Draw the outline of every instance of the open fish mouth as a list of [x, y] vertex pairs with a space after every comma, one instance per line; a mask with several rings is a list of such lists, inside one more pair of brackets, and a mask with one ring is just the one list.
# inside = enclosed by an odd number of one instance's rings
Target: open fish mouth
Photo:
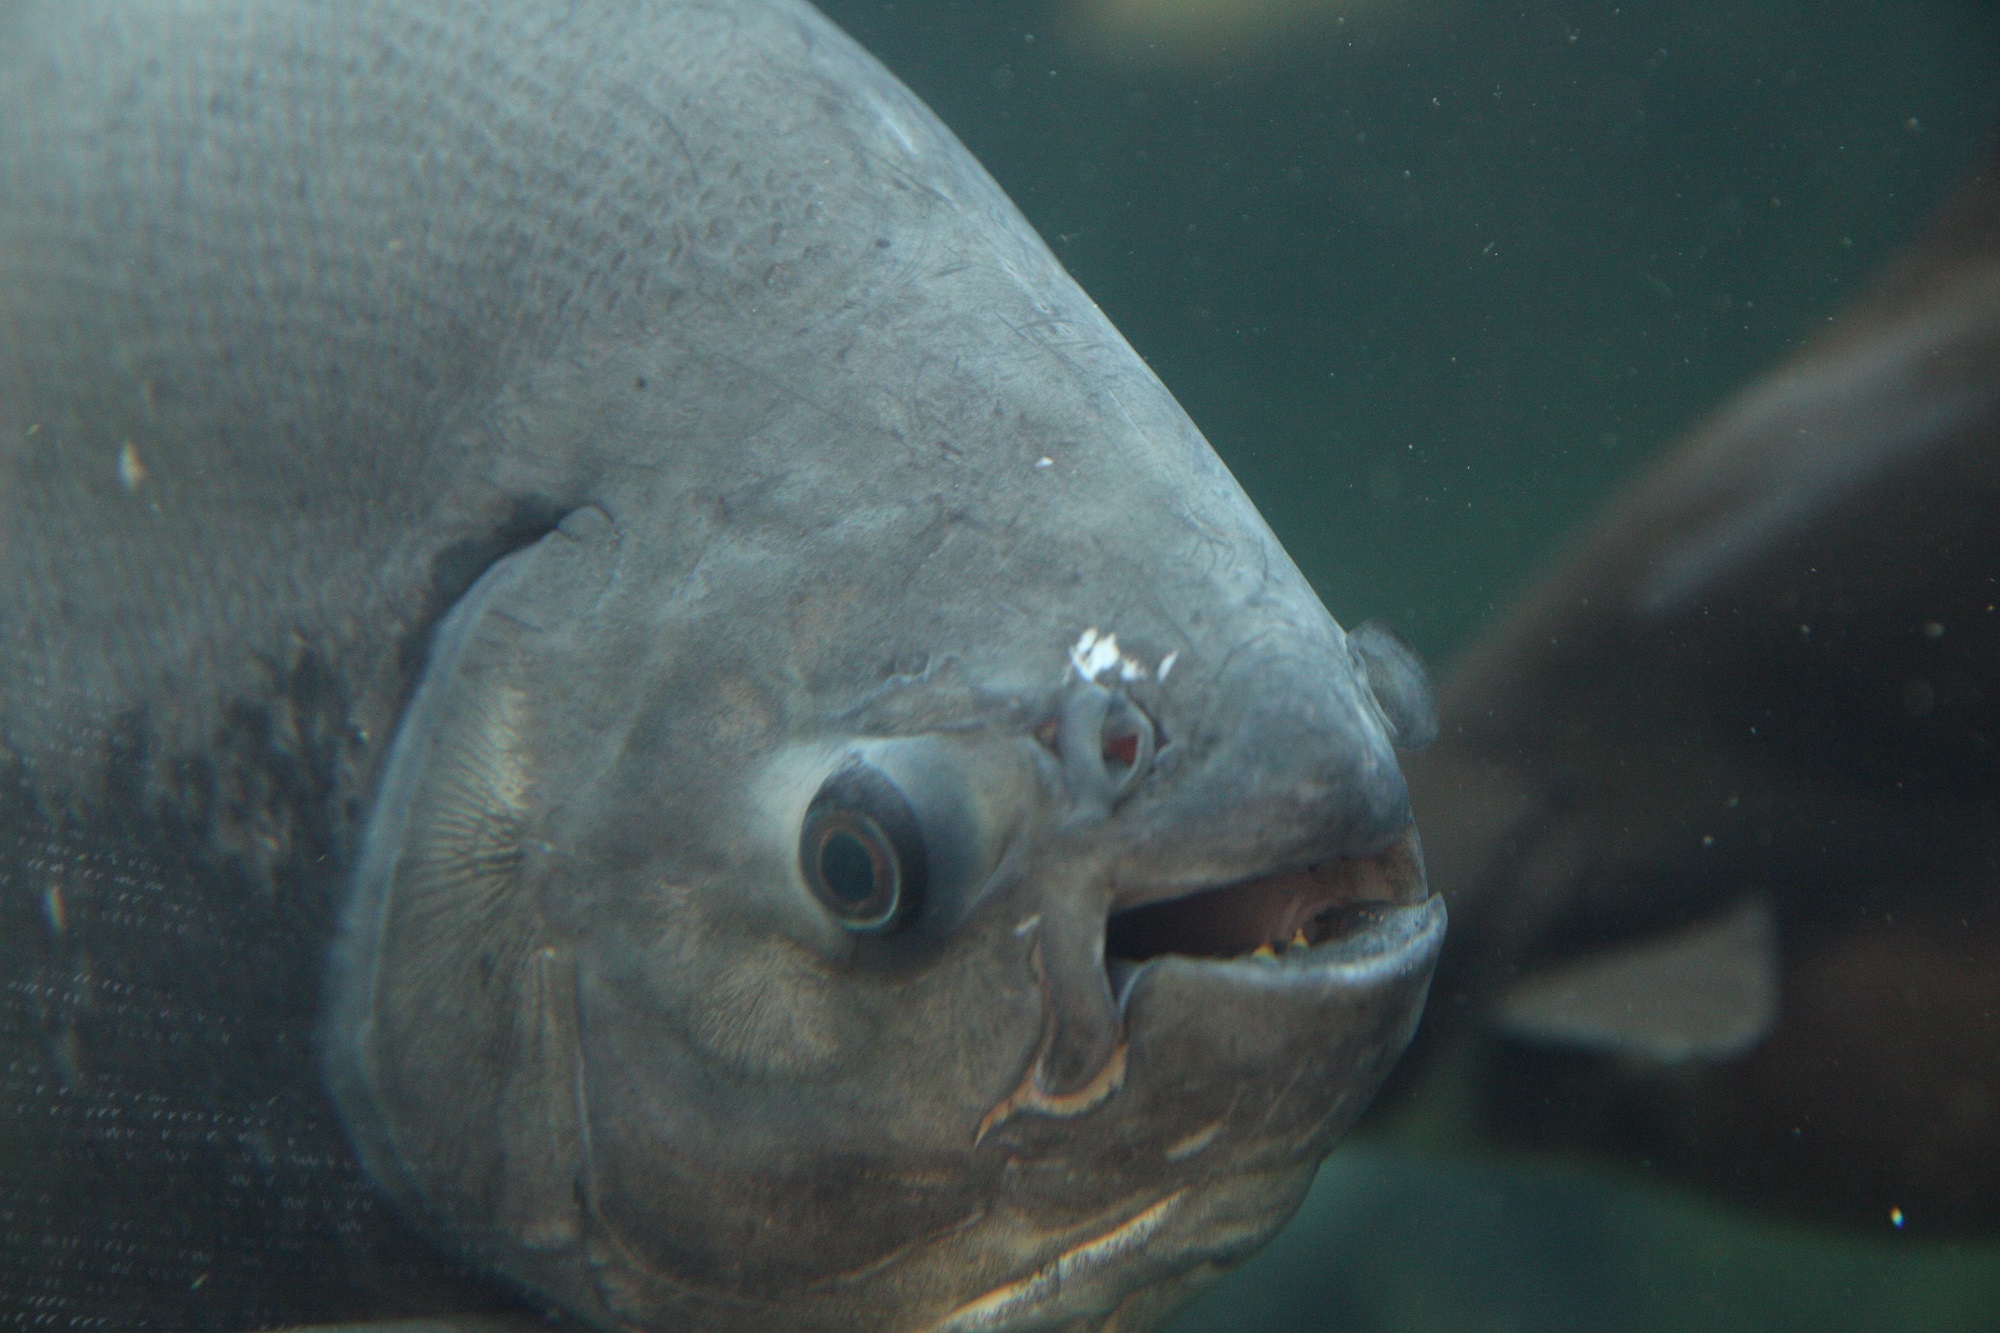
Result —
[[1043, 1116], [1017, 1116], [1019, 1093], [988, 1121], [1013, 1160], [1044, 1159], [1036, 1179], [1077, 1183], [1128, 1204], [1041, 1252], [1038, 1266], [972, 1296], [928, 1328], [928, 1333], [997, 1333], [1003, 1329], [1154, 1327], [1217, 1273], [1249, 1256], [1290, 1219], [1322, 1159], [1370, 1101], [1418, 1022], [1445, 927], [1445, 905], [1428, 891], [1415, 826], [1375, 853], [1296, 860], [1282, 869], [1164, 898], [1155, 893], [1112, 912], [1105, 926], [1104, 961], [1122, 1038], [1109, 1072], [1075, 1095], [1035, 1101]]
[[1113, 911], [1107, 923], [1103, 956], [1114, 993], [1122, 1003], [1137, 972], [1153, 960], [1168, 956], [1267, 966], [1305, 967], [1348, 960], [1406, 934], [1412, 914], [1424, 914], [1430, 900], [1416, 832], [1413, 825], [1385, 850], [1370, 856], [1330, 856], [1305, 865]]

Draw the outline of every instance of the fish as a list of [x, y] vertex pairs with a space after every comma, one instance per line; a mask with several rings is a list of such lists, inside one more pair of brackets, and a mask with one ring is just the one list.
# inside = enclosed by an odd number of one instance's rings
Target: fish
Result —
[[1992, 163], [1938, 221], [1818, 338], [1736, 396], [1615, 499], [1453, 668], [1440, 688], [1440, 742], [1407, 766], [1433, 877], [1456, 919], [1427, 1033], [1390, 1100], [1413, 1112], [1444, 1068], [1465, 1068], [1449, 1138], [1582, 1153], [1809, 1223], [1883, 1233], [1989, 1236], [2000, 1224], [2000, 581], [2000, 176]]
[[0, 1309], [8, 1320], [85, 1320], [106, 1329], [562, 1316], [583, 1326], [673, 1330], [1150, 1328], [1278, 1231], [1412, 1035], [1443, 936], [1396, 751], [1435, 725], [1423, 669], [1386, 629], [1337, 625], [1189, 418], [948, 130], [878, 62], [796, 0], [58, 3], [0, 7], [0, 531]]

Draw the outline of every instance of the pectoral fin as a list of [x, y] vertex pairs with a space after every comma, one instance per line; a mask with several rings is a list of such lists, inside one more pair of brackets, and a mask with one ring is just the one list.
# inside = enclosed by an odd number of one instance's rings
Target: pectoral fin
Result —
[[1505, 990], [1491, 1020], [1501, 1033], [1527, 1043], [1622, 1055], [1666, 1064], [1731, 1058], [1749, 1051], [1769, 1032], [1778, 1012], [1778, 950], [1772, 910], [1763, 895], [1753, 895], [1721, 914], [1669, 934], [1613, 948], [1531, 974]]
[[568, 943], [545, 912], [534, 867], [536, 810], [548, 799], [538, 779], [560, 650], [607, 581], [616, 557], [616, 533], [602, 512], [582, 509], [534, 545], [505, 558], [486, 573], [440, 626], [424, 677], [401, 723], [371, 820], [344, 928], [329, 1038], [329, 1078], [371, 1172], [468, 1242], [492, 1228], [529, 1251], [563, 1248], [577, 1240], [582, 1143], [574, 966]]

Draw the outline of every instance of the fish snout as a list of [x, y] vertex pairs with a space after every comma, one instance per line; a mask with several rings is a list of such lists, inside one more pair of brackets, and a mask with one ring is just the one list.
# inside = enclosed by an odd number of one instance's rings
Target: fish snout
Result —
[[1412, 821], [1408, 787], [1395, 753], [1399, 731], [1422, 733], [1429, 692], [1412, 655], [1370, 671], [1386, 655], [1359, 633], [1345, 643], [1300, 633], [1230, 657], [1215, 674], [1210, 688], [1161, 699], [1155, 789], [1135, 815], [1145, 829], [1119, 898], [1120, 909], [1153, 896], [1171, 896], [1193, 877], [1213, 882], [1242, 877], [1246, 867], [1376, 854], [1400, 839]]
[[[1444, 907], [1430, 892], [1393, 739], [1428, 729], [1428, 689], [1413, 655], [1387, 636], [1345, 643], [1328, 622], [1330, 642], [1265, 639], [1261, 653], [1239, 653], [1185, 696], [1072, 681], [1044, 743], [1057, 754], [1071, 809], [1039, 875], [1035, 965], [1049, 1026], [1029, 1074], [980, 1129], [1017, 1142], [1039, 1123], [1069, 1122], [1061, 1152], [1083, 1168], [1098, 1137], [1151, 1145], [1152, 1164], [1108, 1193], [1146, 1193], [1148, 1181], [1164, 1189], [1197, 1157], [1209, 1171], [1309, 1170], [1365, 1105], [1414, 1030], [1443, 935]], [[1283, 1190], [1271, 1191], [1271, 1208], [1284, 1211]]]
[[[1133, 836], [1107, 905], [1102, 962], [1118, 1016], [1122, 1084], [1116, 1109], [1123, 1143], [1146, 1142], [1158, 1182], [1181, 1180], [1192, 1167], [1230, 1181], [1228, 1209], [1274, 1228], [1290, 1210], [1289, 1195], [1274, 1183], [1291, 1171], [1308, 1173], [1367, 1104], [1415, 1030], [1442, 941], [1446, 910], [1429, 889], [1396, 743], [1434, 730], [1428, 685], [1413, 654], [1385, 631], [1367, 630], [1344, 642], [1329, 624], [1331, 644], [1309, 634], [1267, 636], [1261, 652], [1234, 655], [1195, 699], [1205, 710], [1161, 708], [1151, 796], [1132, 797]], [[1197, 1227], [1183, 1237], [1190, 1261], [1209, 1245]], [[1181, 1205], [1194, 1217], [1199, 1189]]]
[[1056, 947], [1043, 954], [1045, 994], [1053, 1001], [1046, 1043], [1023, 1085], [988, 1114], [979, 1131], [981, 1159], [1009, 1163], [1013, 1210], [1023, 1217], [1078, 1216], [1074, 1230], [1039, 1230], [1029, 1251], [1040, 1255], [1036, 1267], [964, 1302], [931, 1329], [1133, 1325], [1147, 1328], [1220, 1270], [1250, 1255], [1290, 1219], [1322, 1158], [1358, 1118], [1409, 1041], [1420, 1015], [1444, 932], [1445, 907], [1428, 892], [1413, 828], [1375, 856], [1329, 859], [1112, 915], [1093, 989], [1080, 985], [1083, 959]]

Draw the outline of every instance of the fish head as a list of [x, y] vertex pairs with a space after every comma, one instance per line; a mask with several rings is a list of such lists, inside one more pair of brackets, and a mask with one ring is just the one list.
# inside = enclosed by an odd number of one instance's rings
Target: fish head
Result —
[[[387, 767], [336, 969], [331, 1079], [368, 1169], [452, 1246], [585, 1317], [632, 1327], [996, 1329], [1148, 1325], [1276, 1232], [1412, 1034], [1442, 932], [1443, 910], [1428, 893], [1392, 734], [1382, 656], [1349, 642], [1179, 411], [1127, 355], [1127, 397], [1158, 409], [1144, 426], [1074, 371], [1032, 411], [959, 444], [1020, 465], [939, 484], [935, 462], [785, 470], [768, 444], [766, 484], [714, 521], [692, 555], [649, 522], [664, 500], [586, 507], [487, 574], [444, 623]], [[1058, 466], [1019, 446], [1049, 439], [1048, 411], [1096, 433]], [[817, 410], [793, 424], [824, 442], [841, 430]]]
[[[513, 407], [540, 439], [588, 438], [589, 478], [562, 525], [492, 567], [442, 621], [380, 779], [332, 974], [327, 1076], [365, 1167], [443, 1243], [545, 1301], [598, 1324], [634, 1328], [987, 1330], [1150, 1327], [1279, 1229], [1412, 1034], [1443, 931], [1443, 910], [1428, 892], [1393, 739], [1424, 730], [1423, 695], [1406, 658], [1335, 623], [1185, 413], [943, 129], [884, 75], [860, 98], [845, 67], [805, 140], [771, 139], [760, 161], [809, 141], [807, 228], [715, 223], [676, 250], [670, 316], [642, 308], [622, 334], [570, 350]], [[679, 127], [693, 141], [734, 133], [740, 117]]]

